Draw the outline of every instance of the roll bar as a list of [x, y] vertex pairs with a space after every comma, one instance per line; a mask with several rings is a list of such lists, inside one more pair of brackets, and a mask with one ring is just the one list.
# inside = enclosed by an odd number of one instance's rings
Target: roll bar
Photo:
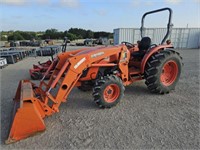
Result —
[[142, 16], [141, 25], [140, 32], [141, 30], [141, 37], [143, 37], [144, 31], [143, 33], [144, 29], [144, 20], [147, 15], [160, 12], [163, 11], [169, 11], [169, 17], [167, 27], [167, 32], [162, 41], [161, 44], [163, 44], [166, 40], [171, 32], [171, 31], [173, 24], [171, 23], [172, 17], [172, 9], [170, 8], [161, 8], [163, 9], [158, 9], [153, 11], [147, 12]]

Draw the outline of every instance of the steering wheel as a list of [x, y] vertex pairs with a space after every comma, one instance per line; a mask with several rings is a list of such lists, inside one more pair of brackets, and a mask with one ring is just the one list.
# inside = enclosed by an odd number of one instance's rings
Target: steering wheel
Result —
[[126, 45], [128, 49], [129, 48], [133, 48], [135, 46], [131, 43], [127, 42], [124, 41], [122, 42], [121, 43]]

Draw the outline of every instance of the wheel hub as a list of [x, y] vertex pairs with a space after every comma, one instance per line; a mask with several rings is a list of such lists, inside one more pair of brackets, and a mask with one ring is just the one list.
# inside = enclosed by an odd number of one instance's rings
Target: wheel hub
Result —
[[106, 102], [110, 103], [115, 101], [116, 99], [117, 101], [117, 97], [118, 98], [120, 94], [120, 90], [118, 86], [116, 84], [113, 84], [109, 85], [105, 88], [104, 93], [104, 98]]
[[162, 71], [160, 78], [161, 81], [163, 85], [168, 86], [172, 84], [173, 84], [177, 77], [178, 73], [178, 66], [176, 62], [171, 60], [171, 61], [166, 62], [163, 66]]

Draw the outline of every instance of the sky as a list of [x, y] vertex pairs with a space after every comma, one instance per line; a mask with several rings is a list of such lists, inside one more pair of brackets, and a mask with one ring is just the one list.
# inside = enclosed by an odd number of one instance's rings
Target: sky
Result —
[[[173, 15], [172, 20], [174, 27], [178, 28], [181, 27], [200, 27], [200, 0], [0, 0], [0, 31], [18, 30], [25, 31], [44, 31], [52, 28], [56, 29], [60, 31], [65, 31], [71, 28], [82, 28], [87, 30], [89, 29], [93, 31], [102, 31], [113, 32], [113, 29], [120, 28], [139, 28], [141, 25], [141, 18], [144, 13], [153, 10], [166, 7], [170, 7], [173, 11]], [[145, 20], [145, 27], [166, 27], [168, 16], [168, 12], [161, 12], [156, 14], [147, 16]]]

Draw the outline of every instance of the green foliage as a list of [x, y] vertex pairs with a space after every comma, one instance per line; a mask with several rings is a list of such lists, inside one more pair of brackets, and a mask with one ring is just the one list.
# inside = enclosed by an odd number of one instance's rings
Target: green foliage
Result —
[[8, 36], [7, 40], [10, 41], [23, 40], [27, 40], [38, 39], [37, 34], [36, 36], [36, 32], [31, 32], [17, 31], [9, 31], [8, 33], [7, 31], [7, 35], [5, 32], [2, 32], [3, 34]]
[[87, 30], [86, 33], [86, 37], [84, 38], [94, 38], [94, 32], [90, 31], [92, 30]]
[[48, 29], [44, 32], [34, 32], [16, 31], [2, 31], [1, 34], [1, 40], [7, 40], [11, 41], [20, 40], [30, 40], [34, 39], [38, 40], [45, 39], [63, 39], [64, 37], [68, 37], [69, 40], [73, 40], [80, 39], [85, 38], [83, 39], [90, 38], [95, 38], [97, 39], [101, 37], [113, 38], [113, 33], [107, 32], [102, 32], [104, 31], [98, 32], [94, 32], [90, 30], [87, 30], [79, 28], [70, 28], [67, 32], [67, 30], [63, 32], [56, 29]]
[[24, 39], [28, 40], [32, 40], [33, 38], [36, 39], [37, 39], [36, 34], [35, 32], [19, 32]]
[[21, 40], [25, 40], [22, 35], [18, 32], [14, 32], [13, 34], [8, 36], [8, 41], [12, 41]]
[[95, 32], [94, 34], [94, 38], [98, 38], [102, 37], [113, 38], [113, 33], [106, 32], [102, 31], [98, 32]]
[[3, 35], [1, 35], [0, 40], [3, 41], [7, 41], [7, 37]]
[[94, 32], [90, 30], [87, 30], [79, 28], [71, 28], [67, 31], [70, 33], [71, 33], [75, 35], [79, 38], [85, 38], [83, 39], [90, 38], [94, 38], [99, 39], [97, 38], [103, 37], [112, 38], [113, 36], [113, 34], [109, 32], [102, 32], [104, 31], [100, 32]]
[[86, 30], [79, 28], [70, 28], [68, 31], [68, 32], [73, 34], [77, 36], [75, 37], [84, 38], [85, 38], [86, 34]]
[[47, 29], [43, 35], [42, 38], [45, 39], [62, 39], [63, 37], [63, 32], [58, 32], [58, 30], [56, 29]]
[[77, 39], [77, 36], [71, 33], [67, 33], [66, 36], [70, 41], [74, 41], [73, 40]]

